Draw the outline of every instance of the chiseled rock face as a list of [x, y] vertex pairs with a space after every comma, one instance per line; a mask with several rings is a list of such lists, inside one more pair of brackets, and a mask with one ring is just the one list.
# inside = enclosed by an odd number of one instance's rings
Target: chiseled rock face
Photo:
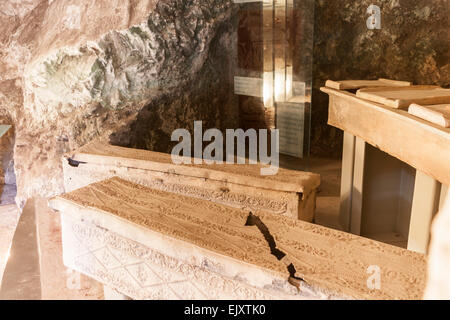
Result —
[[159, 90], [173, 90], [183, 82], [200, 70], [208, 57], [209, 45], [216, 33], [217, 24], [227, 18], [230, 13], [230, 3], [226, 1], [210, 1], [210, 6], [200, 7], [201, 0], [191, 1], [170, 0], [160, 2], [145, 22], [127, 29], [110, 31], [96, 41], [91, 41], [77, 48], [63, 47], [28, 66], [24, 76], [27, 88], [33, 96], [31, 102], [40, 109], [56, 110], [60, 106], [62, 112], [70, 112], [71, 109], [82, 106], [90, 102], [96, 102], [106, 108], [115, 110], [151, 100]]
[[166, 152], [171, 150], [170, 136], [173, 130], [181, 127], [190, 128], [194, 120], [202, 119], [207, 127], [234, 127], [237, 122], [237, 107], [233, 95], [233, 70], [236, 52], [236, 22], [232, 0], [129, 0], [101, 1], [82, 0], [74, 1], [48, 0], [21, 1], [8, 0], [0, 2], [0, 28], [5, 31], [0, 36], [0, 116], [9, 120], [15, 127], [15, 169], [18, 186], [18, 201], [22, 203], [27, 198], [37, 194], [47, 196], [62, 192], [60, 155], [98, 137], [118, 144]]

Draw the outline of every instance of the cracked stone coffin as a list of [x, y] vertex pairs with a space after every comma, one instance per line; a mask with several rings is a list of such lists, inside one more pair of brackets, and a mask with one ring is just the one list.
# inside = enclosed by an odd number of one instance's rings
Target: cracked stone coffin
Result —
[[105, 179], [117, 176], [130, 181], [156, 189], [194, 197], [242, 208], [253, 210], [262, 210], [311, 222], [314, 218], [317, 190], [320, 185], [320, 175], [312, 173], [283, 169], [279, 169], [278, 174], [271, 176], [260, 176], [261, 165], [174, 165], [170, 154], [166, 154], [142, 150], [114, 146], [95, 141], [67, 155], [63, 159], [64, 182], [66, 193], [74, 190]]
[[[62, 214], [63, 258], [66, 266], [89, 276], [102, 283], [106, 286], [134, 299], [348, 299], [421, 299], [426, 281], [426, 260], [424, 255], [279, 215], [256, 210], [251, 212], [204, 200], [152, 189], [115, 177], [54, 198], [49, 201], [50, 207]], [[290, 277], [293, 267], [295, 271], [294, 278]]]

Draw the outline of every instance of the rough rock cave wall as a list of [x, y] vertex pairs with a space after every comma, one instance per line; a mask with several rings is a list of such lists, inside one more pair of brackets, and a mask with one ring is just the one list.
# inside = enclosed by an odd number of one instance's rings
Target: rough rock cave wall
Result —
[[[232, 66], [235, 59], [237, 15], [233, 13], [232, 0], [95, 0], [6, 0], [0, 2], [0, 115], [15, 126], [15, 169], [21, 200], [37, 193], [48, 195], [62, 191], [59, 159], [62, 153], [98, 137], [109, 139], [116, 144], [162, 151], [171, 150], [170, 133], [177, 127], [191, 128], [194, 119], [203, 119], [208, 127], [235, 127], [239, 122], [235, 98], [232, 94]], [[450, 86], [449, 13], [448, 0], [315, 0], [314, 82], [311, 143], [312, 155], [340, 156], [342, 139], [340, 131], [326, 125], [328, 98], [318, 90], [327, 79], [373, 78], [384, 77], [445, 86]], [[382, 10], [382, 30], [368, 30], [365, 23], [367, 18], [366, 9], [371, 4], [378, 4]]]
[[0, 116], [6, 118], [15, 128], [15, 142], [14, 156], [18, 190], [18, 202], [22, 205], [27, 198], [36, 195], [49, 196], [63, 191], [60, 160], [63, 153], [78, 147], [96, 138], [109, 140], [116, 144], [165, 152], [170, 151], [172, 145], [170, 138], [172, 131], [178, 128], [192, 128], [194, 120], [204, 120], [204, 127], [230, 128], [237, 127], [237, 106], [233, 92], [233, 65], [236, 58], [236, 23], [232, 0], [131, 0], [127, 1], [55, 0], [30, 0], [20, 1], [9, 0], [0, 2]]
[[[327, 121], [328, 96], [318, 90], [329, 79], [337, 80], [352, 79], [376, 79], [380, 77], [411, 81], [417, 84], [433, 84], [450, 87], [450, 4], [448, 0], [316, 0], [315, 9], [314, 54], [312, 117], [311, 154], [318, 156], [340, 156], [342, 147], [342, 133], [338, 130], [326, 125]], [[371, 4], [379, 5], [383, 13], [381, 30], [367, 30], [366, 21], [369, 16], [366, 11]]]

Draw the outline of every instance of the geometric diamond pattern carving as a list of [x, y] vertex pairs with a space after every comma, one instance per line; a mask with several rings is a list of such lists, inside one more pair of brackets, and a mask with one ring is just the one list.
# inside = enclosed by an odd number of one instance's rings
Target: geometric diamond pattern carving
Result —
[[140, 264], [131, 265], [126, 267], [126, 268], [130, 273], [133, 278], [137, 281], [139, 285], [143, 288], [156, 285], [164, 284], [164, 281], [155, 273], [144, 263], [138, 263]]
[[113, 269], [121, 266], [122, 265], [120, 261], [115, 257], [107, 247], [92, 252], [94, 255], [101, 263], [107, 269]]
[[117, 249], [113, 247], [109, 246], [107, 247], [115, 258], [120, 261], [121, 265], [125, 265], [130, 264], [137, 263], [141, 261], [140, 259], [131, 254], [126, 253], [124, 250]]
[[276, 285], [274, 289], [270, 289], [272, 283], [262, 283], [260, 287], [249, 286], [244, 279], [230, 279], [219, 274], [216, 270], [221, 270], [224, 266], [216, 266], [211, 262], [205, 261], [200, 265], [192, 265], [125, 238], [88, 222], [77, 221], [64, 215], [65, 224], [71, 227], [63, 229], [63, 249], [73, 253], [64, 261], [66, 266], [87, 275], [101, 282], [134, 299], [149, 299], [153, 300], [162, 299], [168, 300], [183, 299], [191, 299], [195, 300], [208, 299], [266, 300], [271, 299], [285, 299], [300, 298], [297, 292], [293, 292], [293, 287], [288, 284], [284, 286]]

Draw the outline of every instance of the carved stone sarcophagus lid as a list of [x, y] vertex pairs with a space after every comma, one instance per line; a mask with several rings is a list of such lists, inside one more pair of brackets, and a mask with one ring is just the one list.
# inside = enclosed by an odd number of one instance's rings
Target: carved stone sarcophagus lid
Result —
[[211, 165], [177, 165], [172, 162], [171, 155], [162, 153], [119, 147], [99, 142], [93, 142], [65, 156], [63, 160], [65, 187], [66, 193], [71, 191], [102, 180], [117, 176], [130, 181], [156, 189], [194, 197], [249, 210], [262, 210], [310, 222], [313, 222], [317, 190], [320, 185], [320, 175], [312, 173], [290, 170], [280, 168], [277, 174], [272, 176], [261, 176], [261, 165], [239, 165], [235, 164]]
[[425, 284], [426, 267], [425, 256], [363, 238], [258, 210], [251, 212], [203, 200], [152, 189], [117, 178], [96, 183], [50, 200], [50, 207], [61, 212], [64, 256], [65, 265], [83, 273], [122, 293], [136, 299], [307, 299], [340, 298], [375, 299], [421, 299]]

